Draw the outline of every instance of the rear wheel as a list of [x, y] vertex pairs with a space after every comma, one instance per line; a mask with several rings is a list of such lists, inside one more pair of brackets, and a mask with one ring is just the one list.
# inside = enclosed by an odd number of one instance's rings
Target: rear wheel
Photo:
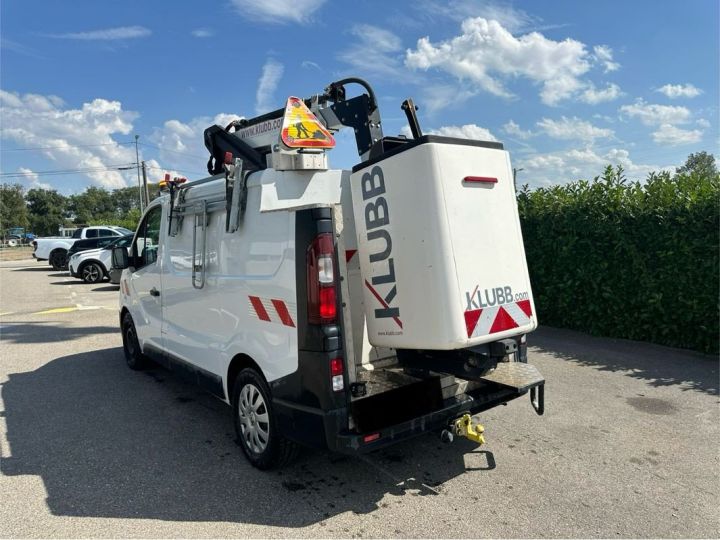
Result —
[[57, 271], [67, 270], [67, 251], [59, 249], [52, 252], [49, 257], [49, 262], [53, 269]]
[[80, 270], [80, 274], [83, 280], [87, 283], [91, 284], [100, 282], [104, 277], [104, 269], [97, 263], [91, 262], [84, 265]]
[[127, 364], [132, 370], [141, 370], [148, 366], [148, 360], [142, 353], [137, 336], [133, 320], [130, 314], [126, 313], [123, 318], [122, 323], [123, 348]]
[[278, 431], [272, 406], [269, 389], [266, 382], [258, 372], [253, 369], [247, 368], [242, 370], [236, 379], [233, 389], [233, 401], [234, 421], [238, 442], [252, 465], [262, 470], [272, 469], [286, 464], [294, 458], [297, 452], [296, 445], [283, 437]]

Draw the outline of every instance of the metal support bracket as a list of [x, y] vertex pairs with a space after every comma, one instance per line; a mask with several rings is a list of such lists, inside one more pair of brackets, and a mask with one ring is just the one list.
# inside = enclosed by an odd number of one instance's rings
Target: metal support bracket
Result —
[[544, 384], [539, 385], [530, 389], [530, 400], [532, 405], [534, 409], [538, 415], [544, 415]]
[[[206, 241], [208, 220], [207, 203], [205, 200], [195, 202], [196, 210], [194, 217], [192, 253], [192, 284], [195, 289], [201, 289], [204, 287], [206, 278]], [[200, 265], [197, 264], [197, 232], [199, 226], [202, 231], [202, 250], [200, 256]], [[198, 280], [198, 269], [200, 275]]]
[[244, 213], [246, 205], [247, 196], [246, 189], [247, 174], [243, 169], [243, 161], [237, 157], [231, 174], [226, 174], [226, 232], [233, 233], [239, 229], [240, 218]]

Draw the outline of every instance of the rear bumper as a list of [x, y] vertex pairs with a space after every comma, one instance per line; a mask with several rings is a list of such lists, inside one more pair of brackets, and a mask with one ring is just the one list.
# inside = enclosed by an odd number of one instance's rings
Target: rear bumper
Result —
[[476, 414], [527, 394], [498, 386], [495, 390], [489, 392], [485, 390], [480, 393], [472, 393], [465, 394], [445, 400], [442, 408], [425, 415], [417, 417], [402, 423], [368, 433], [355, 433], [347, 430], [337, 429], [338, 423], [336, 416], [331, 414], [325, 417], [325, 426], [327, 445], [330, 450], [345, 454], [360, 454], [377, 450], [415, 437], [427, 432], [439, 431], [448, 427], [453, 420], [466, 413]]

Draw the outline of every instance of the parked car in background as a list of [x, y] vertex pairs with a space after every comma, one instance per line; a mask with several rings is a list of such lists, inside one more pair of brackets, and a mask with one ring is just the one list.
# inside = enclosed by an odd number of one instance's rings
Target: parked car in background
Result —
[[87, 249], [73, 254], [69, 259], [68, 267], [70, 274], [74, 277], [81, 279], [87, 283], [97, 283], [109, 276], [109, 271], [111, 267], [111, 261], [112, 249], [115, 247], [123, 247], [128, 248], [132, 242], [133, 233], [119, 238], [112, 239], [102, 247], [95, 249]]
[[31, 232], [27, 232], [24, 228], [20, 227], [13, 227], [6, 230], [4, 236], [5, 243], [10, 247], [14, 247], [22, 244], [26, 244], [30, 242], [35, 239], [35, 235]]
[[104, 236], [106, 237], [89, 238], [81, 240], [77, 240], [69, 249], [67, 255], [69, 260], [74, 254], [89, 250], [101, 249], [113, 243], [119, 239], [115, 236]]
[[39, 238], [35, 239], [32, 243], [34, 247], [33, 257], [38, 260], [48, 260], [53, 269], [58, 270], [63, 270], [67, 269], [68, 259], [68, 251], [76, 241], [86, 239], [104, 237], [119, 237], [133, 232], [122, 227], [112, 226], [91, 226], [79, 229], [74, 232], [72, 238], [61, 237]]

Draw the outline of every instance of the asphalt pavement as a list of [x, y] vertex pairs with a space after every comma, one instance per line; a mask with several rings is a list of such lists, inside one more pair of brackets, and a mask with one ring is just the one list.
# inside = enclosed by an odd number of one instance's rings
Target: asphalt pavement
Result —
[[718, 358], [639, 342], [594, 337], [545, 327], [530, 336], [530, 360], [547, 378], [545, 416], [537, 416], [526, 398], [478, 415], [486, 430], [486, 445], [479, 447], [463, 439], [444, 446], [436, 435], [423, 436], [361, 459], [304, 450], [295, 463], [281, 471], [263, 473], [250, 467], [235, 442], [228, 406], [160, 368], [138, 373], [125, 367], [118, 328], [117, 287], [109, 284], [86, 285], [37, 261], [0, 262], [0, 537], [652, 537], [720, 537], [720, 403], [718, 399]]

